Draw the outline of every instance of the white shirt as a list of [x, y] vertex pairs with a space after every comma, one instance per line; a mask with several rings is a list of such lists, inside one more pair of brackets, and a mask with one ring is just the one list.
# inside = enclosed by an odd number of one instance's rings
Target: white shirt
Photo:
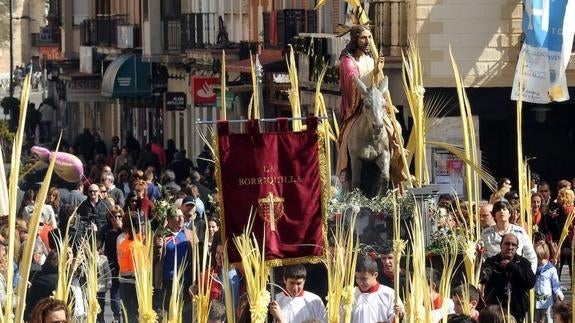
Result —
[[[530, 238], [522, 227], [514, 224], [510, 224], [507, 233], [512, 233], [517, 236], [519, 243], [516, 253], [524, 257], [530, 261], [533, 273], [535, 273], [537, 268], [537, 256]], [[502, 236], [498, 234], [496, 226], [484, 228], [481, 234], [481, 238], [485, 251], [483, 255], [484, 259], [494, 256], [501, 252], [500, 245], [502, 238]]]
[[[355, 301], [352, 313], [352, 323], [364, 323], [391, 322], [394, 318], [394, 290], [386, 286], [380, 284], [378, 290], [372, 293], [362, 293], [357, 286], [354, 289], [354, 297]], [[402, 304], [401, 299], [398, 303]]]
[[323, 322], [326, 321], [326, 309], [320, 297], [313, 293], [305, 291], [304, 290], [303, 295], [295, 297], [288, 296], [284, 293], [280, 293], [276, 294], [275, 298], [282, 311], [287, 322], [299, 323], [307, 320], [316, 319]]
[[436, 309], [432, 310], [431, 314], [433, 323], [434, 322], [440, 322], [443, 320], [444, 312], [444, 308], [447, 315], [454, 314], [455, 314], [455, 306], [453, 300], [449, 298], [443, 298], [443, 303], [441, 308]]

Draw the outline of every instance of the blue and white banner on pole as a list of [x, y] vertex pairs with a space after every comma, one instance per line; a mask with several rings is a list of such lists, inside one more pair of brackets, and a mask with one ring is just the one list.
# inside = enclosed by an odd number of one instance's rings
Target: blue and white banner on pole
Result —
[[[525, 35], [525, 41], [522, 48], [516, 69], [511, 99], [516, 100], [520, 98], [519, 83], [523, 77], [523, 89], [522, 101], [544, 104], [554, 101], [558, 102], [568, 100], [569, 96], [567, 89], [565, 70], [568, 64], [572, 52], [575, 29], [575, 0], [525, 0], [524, 4], [523, 23], [523, 31]], [[521, 75], [522, 66], [519, 65], [524, 62], [523, 76]]]

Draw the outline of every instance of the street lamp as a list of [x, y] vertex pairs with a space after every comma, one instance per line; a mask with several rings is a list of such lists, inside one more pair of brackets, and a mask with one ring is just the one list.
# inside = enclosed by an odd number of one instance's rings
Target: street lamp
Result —
[[9, 94], [12, 98], [14, 93], [13, 74], [14, 69], [13, 64], [13, 31], [12, 4], [12, 0], [8, 0], [9, 2], [9, 37], [10, 63], [9, 72], [10, 76], [9, 81]]

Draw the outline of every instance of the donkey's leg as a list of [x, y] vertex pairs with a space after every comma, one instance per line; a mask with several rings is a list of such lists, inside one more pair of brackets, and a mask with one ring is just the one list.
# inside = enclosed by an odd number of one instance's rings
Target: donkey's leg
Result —
[[389, 184], [390, 178], [390, 154], [389, 150], [383, 150], [377, 159], [376, 162], [381, 172], [381, 180], [379, 188], [379, 195], [383, 195], [387, 192]]
[[350, 156], [351, 173], [351, 189], [359, 189], [361, 184], [361, 173], [362, 161], [356, 156]]

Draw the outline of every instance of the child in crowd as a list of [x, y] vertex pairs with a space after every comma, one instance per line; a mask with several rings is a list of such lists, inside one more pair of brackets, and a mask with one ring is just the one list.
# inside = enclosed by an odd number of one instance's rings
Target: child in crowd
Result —
[[[468, 315], [473, 319], [477, 321], [479, 316], [479, 313], [476, 308], [479, 303], [480, 295], [478, 289], [474, 286], [470, 284], [464, 284], [452, 289], [451, 294], [452, 300], [454, 304], [454, 312], [457, 314], [464, 314]], [[468, 307], [467, 309], [466, 298], [468, 299]]]
[[395, 305], [394, 290], [386, 286], [379, 284], [377, 280], [378, 272], [377, 262], [372, 257], [365, 255], [358, 256], [355, 273], [356, 281], [357, 285], [354, 290], [354, 296], [355, 300], [352, 315], [352, 322], [356, 323], [371, 322], [392, 322], [396, 313], [401, 319], [403, 316], [403, 304], [400, 299], [397, 306]]
[[549, 261], [549, 249], [547, 245], [544, 241], [539, 241], [534, 247], [538, 260], [538, 264], [536, 272], [536, 280], [534, 289], [535, 295], [535, 303], [534, 322], [552, 322], [552, 315], [551, 310], [553, 306], [553, 292], [561, 302], [564, 298], [556, 267]]
[[305, 281], [307, 276], [307, 272], [303, 264], [284, 267], [284, 272], [283, 279], [285, 287], [285, 291], [275, 295], [275, 300], [270, 303], [269, 309], [270, 313], [278, 323], [289, 322], [301, 322], [309, 320], [324, 320], [326, 315], [325, 307], [320, 297], [310, 292], [304, 290]]
[[553, 318], [555, 323], [571, 323], [572, 321], [572, 307], [571, 303], [567, 301], [562, 301], [564, 302], [560, 302], [555, 305], [553, 310], [554, 314]]
[[433, 322], [439, 322], [443, 320], [444, 314], [450, 315], [455, 313], [454, 308], [454, 303], [451, 298], [444, 297], [444, 295], [441, 295], [439, 290], [440, 280], [440, 275], [438, 271], [432, 268], [426, 268], [426, 277], [429, 283], [429, 288], [430, 296], [432, 307], [432, 314], [431, 312]]
[[[384, 285], [393, 289], [395, 277], [394, 273], [395, 263], [396, 260], [394, 256], [393, 250], [391, 245], [384, 245], [381, 250], [381, 254], [377, 256], [381, 262], [381, 266], [378, 275], [377, 279], [380, 284]], [[405, 274], [400, 268], [399, 279], [399, 286], [400, 296], [402, 299], [404, 294], [406, 283], [406, 279]]]

